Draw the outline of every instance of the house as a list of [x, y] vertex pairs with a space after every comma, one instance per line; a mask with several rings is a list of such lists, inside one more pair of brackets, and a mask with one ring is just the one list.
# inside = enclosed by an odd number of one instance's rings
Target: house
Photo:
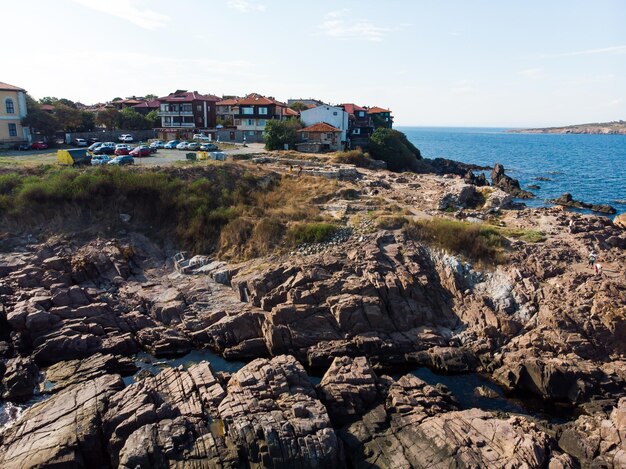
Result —
[[358, 147], [367, 148], [369, 142], [369, 138], [375, 129], [372, 120], [372, 116], [369, 115], [366, 108], [357, 105], [352, 103], [346, 103], [340, 105], [348, 115], [349, 120], [348, 133], [348, 145], [350, 148], [354, 148]]
[[300, 118], [305, 126], [310, 126], [316, 123], [323, 122], [341, 130], [341, 143], [345, 145], [347, 141], [347, 134], [349, 126], [349, 117], [347, 112], [342, 108], [324, 104], [323, 105], [301, 111]]
[[160, 105], [158, 114], [161, 119], [161, 128], [157, 130], [161, 139], [189, 138], [196, 133], [214, 134], [216, 122], [216, 104], [221, 99], [213, 95], [203, 95], [195, 91], [178, 90], [164, 97], [158, 98]]
[[32, 138], [28, 127], [22, 126], [21, 119], [27, 115], [26, 96], [26, 90], [6, 83], [0, 82], [0, 147], [8, 147], [23, 142], [29, 142]]
[[278, 101], [272, 97], [265, 97], [256, 93], [252, 93], [243, 98], [238, 101], [238, 110], [234, 117], [234, 124], [240, 132], [241, 131], [247, 142], [263, 142], [263, 133], [267, 121], [276, 119], [283, 120], [290, 118], [295, 111], [288, 109], [287, 105]]
[[157, 100], [147, 100], [131, 106], [135, 110], [141, 114], [146, 115], [155, 110], [158, 111], [160, 108], [160, 102]]
[[224, 126], [229, 125], [234, 125], [235, 117], [239, 112], [239, 97], [227, 97], [216, 103], [217, 108], [216, 112], [217, 114], [217, 118]]
[[311, 153], [318, 153], [324, 151], [340, 151], [343, 147], [341, 140], [342, 130], [331, 125], [325, 122], [319, 122], [299, 130], [300, 142], [296, 144], [296, 150]]
[[393, 118], [390, 110], [378, 107], [372, 107], [367, 110], [368, 115], [371, 116], [374, 128], [392, 128]]

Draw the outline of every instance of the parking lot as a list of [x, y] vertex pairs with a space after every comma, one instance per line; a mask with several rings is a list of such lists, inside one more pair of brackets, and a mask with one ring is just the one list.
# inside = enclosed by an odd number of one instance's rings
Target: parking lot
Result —
[[[44, 164], [57, 164], [56, 149], [49, 149], [46, 150], [11, 151], [0, 153], [0, 165], [5, 167], [11, 165], [30, 166]], [[134, 159], [136, 165], [146, 166], [153, 165], [171, 165], [178, 161], [186, 161], [186, 153], [198, 153], [183, 150], [169, 149], [159, 149], [156, 153], [149, 157], [139, 158]], [[241, 145], [227, 144], [220, 147], [220, 151], [226, 152], [227, 156], [258, 153], [265, 151], [263, 144], [257, 143], [250, 143], [245, 147]]]

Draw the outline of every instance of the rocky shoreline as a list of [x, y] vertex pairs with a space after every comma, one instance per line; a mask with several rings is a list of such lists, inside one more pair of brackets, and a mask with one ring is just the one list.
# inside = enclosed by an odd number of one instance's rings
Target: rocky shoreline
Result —
[[[0, 390], [3, 404], [19, 405], [37, 399], [0, 428], [0, 468], [33, 467], [390, 467], [502, 467], [557, 468], [626, 467], [626, 231], [607, 218], [564, 211], [559, 208], [513, 208], [507, 178], [498, 187], [477, 185], [462, 176], [401, 173], [343, 168], [315, 169], [317, 177], [339, 178], [340, 188], [332, 199], [317, 200], [324, 214], [346, 223], [346, 231], [322, 247], [268, 255], [241, 262], [210, 261], [186, 275], [174, 269], [173, 251], [129, 226], [117, 238], [6, 236], [0, 242]], [[406, 218], [421, 220], [445, 215], [470, 221], [491, 220], [506, 233], [507, 262], [493, 265], [470, 264], [463, 258], [412, 238], [401, 227], [383, 227], [367, 217], [374, 207], [396, 205]], [[463, 408], [451, 390], [440, 384], [430, 384], [405, 370], [423, 366], [440, 373], [482, 373], [508, 392], [568, 406], [579, 415], [558, 423], [514, 412]], [[158, 374], [139, 368], [134, 358], [139, 351], [157, 357], [176, 357], [204, 347], [243, 364], [237, 371], [221, 371], [206, 361], [165, 368]], [[586, 262], [589, 250], [594, 248], [604, 266], [604, 276], [596, 276]], [[541, 232], [541, 242], [525, 241], [514, 233]], [[284, 172], [279, 162], [266, 161], [267, 171]], [[310, 374], [324, 375], [318, 384]]]
[[593, 134], [608, 135], [613, 134], [622, 135], [626, 134], [626, 122], [622, 121], [615, 121], [615, 122], [584, 124], [575, 125], [560, 127], [538, 128], [526, 129], [518, 129], [510, 130], [509, 132], [515, 133], [568, 134]]

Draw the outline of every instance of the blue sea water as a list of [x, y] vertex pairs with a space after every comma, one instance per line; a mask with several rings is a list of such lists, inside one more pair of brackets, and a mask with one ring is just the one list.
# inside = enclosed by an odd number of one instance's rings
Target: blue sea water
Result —
[[[507, 132], [505, 128], [452, 128], [430, 127], [396, 127], [406, 134], [410, 141], [419, 148], [423, 156], [429, 158], [439, 157], [484, 166], [493, 166], [496, 162], [504, 165], [507, 174], [519, 180], [525, 190], [529, 184], [537, 184], [541, 189], [526, 189], [536, 194], [537, 198], [523, 201], [530, 206], [544, 205], [546, 200], [558, 197], [565, 192], [570, 192], [575, 199], [590, 203], [609, 204], [615, 207], [620, 214], [626, 212], [626, 135], [550, 134], [520, 134]], [[543, 177], [550, 180], [536, 180]]]

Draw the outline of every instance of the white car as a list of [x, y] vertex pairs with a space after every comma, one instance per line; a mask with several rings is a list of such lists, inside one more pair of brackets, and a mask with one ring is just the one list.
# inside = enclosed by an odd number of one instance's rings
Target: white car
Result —
[[108, 163], [111, 159], [109, 156], [105, 155], [96, 155], [91, 158], [91, 165], [95, 166], [98, 165], [104, 165]]
[[181, 150], [187, 150], [188, 148], [189, 142], [183, 141], [176, 145], [176, 149]]
[[134, 141], [132, 135], [128, 134], [123, 134], [117, 139], [121, 142], [129, 143]]
[[165, 145], [165, 143], [164, 142], [160, 140], [157, 140], [150, 143], [150, 145], [151, 148], [163, 149]]
[[211, 140], [211, 138], [203, 134], [194, 134], [192, 139], [200, 142], [210, 142]]
[[192, 151], [196, 151], [200, 148], [200, 144], [197, 142], [191, 142], [187, 145], [186, 149]]

